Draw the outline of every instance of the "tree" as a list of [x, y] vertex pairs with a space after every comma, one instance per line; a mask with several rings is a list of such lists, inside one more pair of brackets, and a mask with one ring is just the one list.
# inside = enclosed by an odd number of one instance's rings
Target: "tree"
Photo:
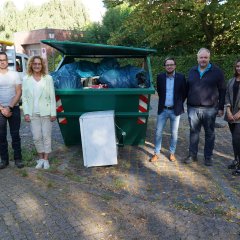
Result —
[[82, 41], [95, 43], [110, 44], [116, 44], [120, 43], [124, 45], [129, 45], [127, 44], [132, 43], [135, 41], [134, 37], [130, 36], [132, 35], [128, 33], [127, 42], [125, 40], [124, 34], [123, 34], [127, 28], [125, 22], [125, 21], [128, 17], [130, 15], [131, 9], [128, 8], [128, 6], [123, 4], [122, 6], [117, 7], [108, 9], [104, 16], [101, 24], [99, 23], [95, 23], [88, 25], [86, 29], [85, 30], [85, 35]]
[[[141, 35], [140, 41], [137, 44], [149, 45], [147, 46], [157, 48], [160, 52], [174, 54], [194, 53], [200, 46], [205, 46], [218, 53], [223, 53], [227, 51], [235, 50], [239, 49], [239, 22], [240, 6], [237, 0], [222, 1], [218, 0], [207, 1], [203, 0], [190, 0], [186, 1], [182, 0], [144, 0], [140, 1], [132, 0], [104, 0], [105, 5], [109, 8], [114, 8], [117, 6], [127, 3], [133, 10], [125, 24], [127, 23], [127, 30], [133, 34], [138, 34], [140, 29], [145, 33]], [[227, 46], [221, 45], [223, 41]]]
[[1, 30], [0, 37], [6, 39], [10, 39], [12, 32], [15, 32], [17, 28], [17, 24], [18, 20], [17, 19], [17, 11], [16, 7], [13, 2], [14, 1], [8, 0], [3, 5], [2, 11], [0, 13], [1, 19], [0, 17], [0, 22]]
[[11, 38], [14, 32], [19, 31], [28, 31], [41, 28], [52, 28], [71, 29], [69, 30], [75, 29], [82, 30], [90, 22], [88, 14], [81, 0], [51, 0], [45, 3], [40, 6], [34, 6], [30, 4], [26, 5], [22, 11], [17, 11], [16, 7], [11, 0], [8, 0], [4, 3], [3, 8], [0, 12], [0, 26], [3, 26], [4, 30], [1, 33], [3, 38]]

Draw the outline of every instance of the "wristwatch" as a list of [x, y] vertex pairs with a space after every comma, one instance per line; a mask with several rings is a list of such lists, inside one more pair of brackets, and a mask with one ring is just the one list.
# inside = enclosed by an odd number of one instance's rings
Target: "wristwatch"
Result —
[[8, 107], [11, 113], [13, 111], [13, 107], [9, 106]]

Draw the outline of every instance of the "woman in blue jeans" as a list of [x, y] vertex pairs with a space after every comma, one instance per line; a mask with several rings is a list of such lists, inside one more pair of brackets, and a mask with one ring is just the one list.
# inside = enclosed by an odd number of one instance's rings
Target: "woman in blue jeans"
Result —
[[231, 173], [234, 175], [240, 175], [240, 59], [238, 59], [235, 63], [235, 71], [234, 76], [233, 78], [229, 80], [227, 87], [225, 102], [226, 109], [225, 120], [228, 121], [229, 128], [232, 136], [232, 142], [234, 154], [234, 160], [228, 167], [229, 169], [233, 169], [235, 170]]

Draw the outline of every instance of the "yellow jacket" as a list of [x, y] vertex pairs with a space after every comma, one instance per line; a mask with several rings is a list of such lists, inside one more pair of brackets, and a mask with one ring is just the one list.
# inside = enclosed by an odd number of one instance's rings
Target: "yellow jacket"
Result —
[[[56, 116], [56, 103], [54, 87], [52, 78], [50, 75], [46, 75], [42, 77], [41, 81], [43, 81], [42, 84], [41, 94], [39, 100], [39, 108], [40, 116]], [[33, 112], [34, 103], [33, 94], [33, 81], [32, 76], [30, 76], [26, 75], [23, 79], [22, 90], [22, 103], [24, 115], [28, 115], [32, 116]]]

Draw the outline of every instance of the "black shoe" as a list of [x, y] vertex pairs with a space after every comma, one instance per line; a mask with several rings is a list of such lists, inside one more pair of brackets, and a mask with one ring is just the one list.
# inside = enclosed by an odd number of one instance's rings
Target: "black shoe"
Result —
[[9, 164], [9, 162], [7, 162], [3, 161], [5, 162], [0, 162], [0, 169], [2, 169], [6, 168]]
[[184, 163], [189, 164], [193, 162], [194, 161], [198, 161], [197, 156], [193, 156], [189, 155], [184, 161]]
[[229, 166], [228, 164], [228, 169], [236, 169], [237, 165], [238, 165], [238, 161], [237, 160], [233, 160], [231, 164]]
[[234, 171], [233, 170], [232, 175], [236, 176], [240, 176], [240, 169], [238, 169]]
[[22, 160], [15, 160], [15, 166], [18, 168], [23, 168], [24, 167], [24, 163], [23, 165]]
[[205, 161], [205, 165], [208, 166], [212, 166], [213, 165], [212, 158], [206, 158]]

